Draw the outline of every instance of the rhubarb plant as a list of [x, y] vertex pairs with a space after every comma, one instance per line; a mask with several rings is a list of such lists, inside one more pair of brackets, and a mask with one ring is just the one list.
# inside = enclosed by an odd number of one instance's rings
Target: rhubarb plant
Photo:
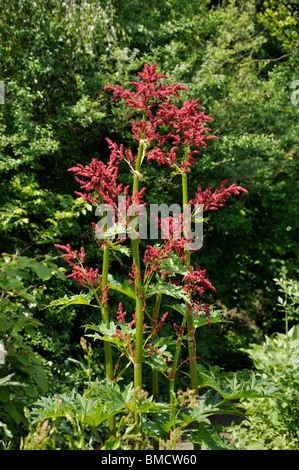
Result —
[[[102, 342], [105, 353], [105, 371], [108, 382], [113, 386], [132, 367], [135, 391], [144, 389], [143, 365], [149, 365], [152, 370], [152, 388], [150, 392], [158, 407], [160, 374], [169, 381], [169, 430], [176, 431], [176, 376], [179, 369], [182, 347], [186, 345], [188, 352], [186, 360], [190, 368], [190, 388], [197, 397], [199, 392], [198, 365], [198, 355], [196, 343], [196, 330], [201, 326], [224, 321], [219, 312], [203, 300], [205, 293], [216, 290], [207, 277], [206, 270], [192, 261], [192, 253], [200, 249], [202, 245], [202, 226], [206, 212], [219, 209], [230, 196], [248, 192], [236, 183], [229, 185], [227, 181], [222, 182], [218, 189], [209, 188], [202, 190], [200, 183], [195, 194], [191, 195], [188, 186], [188, 179], [200, 156], [200, 149], [217, 136], [211, 135], [207, 122], [214, 120], [205, 114], [199, 105], [199, 99], [180, 102], [180, 93], [188, 90], [184, 87], [175, 83], [166, 84], [166, 76], [159, 73], [154, 62], [139, 72], [139, 81], [131, 82], [131, 88], [125, 90], [119, 85], [106, 87], [107, 93], [112, 93], [112, 101], [121, 101], [135, 112], [131, 121], [132, 134], [136, 144], [134, 148], [127, 148], [106, 138], [110, 155], [107, 162], [93, 158], [89, 165], [78, 164], [70, 169], [81, 188], [76, 194], [93, 207], [100, 220], [92, 223], [92, 229], [102, 257], [102, 263], [95, 267], [88, 267], [84, 247], [74, 249], [69, 245], [55, 245], [63, 251], [62, 257], [68, 264], [71, 270], [67, 277], [74, 278], [83, 289], [82, 294], [69, 299], [63, 298], [51, 303], [64, 307], [70, 304], [84, 304], [99, 309], [99, 322], [85, 325], [85, 335]], [[144, 165], [167, 166], [171, 176], [181, 178], [181, 202], [168, 207], [164, 203], [148, 205], [146, 201], [146, 186], [142, 186]], [[120, 283], [111, 268], [111, 252], [126, 256], [131, 266], [126, 280]], [[170, 309], [179, 313], [179, 323], [172, 324], [173, 334], [167, 337], [160, 335], [170, 316]], [[110, 436], [116, 440], [116, 421], [112, 412], [108, 418]], [[125, 310], [122, 301], [115, 305], [113, 298], [114, 290], [123, 295], [130, 307]], [[142, 414], [136, 413], [135, 431], [141, 434], [143, 423]], [[125, 186], [119, 180], [119, 172], [126, 172], [132, 183]], [[166, 311], [164, 299], [172, 300]], [[157, 243], [156, 233], [160, 233], [160, 242]], [[154, 438], [154, 447], [158, 444]]]

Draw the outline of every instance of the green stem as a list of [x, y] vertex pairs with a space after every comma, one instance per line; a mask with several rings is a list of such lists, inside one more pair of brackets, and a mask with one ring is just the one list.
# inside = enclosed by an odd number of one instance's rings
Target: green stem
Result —
[[[113, 361], [112, 356], [112, 352], [111, 343], [104, 341], [104, 349], [105, 363], [106, 375], [109, 381], [113, 382], [114, 378]], [[101, 286], [103, 290], [108, 284], [109, 257], [109, 248], [105, 247], [104, 250], [102, 270], [102, 284]], [[102, 320], [105, 326], [109, 327], [109, 308], [107, 302], [103, 303], [101, 302], [95, 289], [91, 287], [94, 296], [98, 304], [101, 309]], [[108, 426], [110, 435], [116, 436], [116, 430], [115, 417], [108, 417]]]
[[[143, 339], [143, 302], [141, 281], [139, 279], [139, 275], [137, 275], [135, 281], [136, 305], [136, 338], [135, 345], [134, 368], [134, 387], [137, 388], [138, 387], [142, 388], [142, 361]], [[133, 259], [137, 273], [140, 273], [140, 264], [139, 251], [138, 240], [132, 240], [132, 247]]]
[[[154, 330], [157, 326], [157, 323], [161, 304], [163, 293], [158, 293], [160, 294], [157, 294], [154, 308], [152, 318], [152, 327]], [[158, 375], [158, 371], [155, 369], [153, 369], [152, 374], [152, 391], [154, 399], [157, 400], [159, 395]], [[153, 336], [154, 340], [155, 336]]]
[[[195, 340], [193, 316], [188, 303], [186, 303], [185, 308], [185, 317], [187, 322], [188, 342], [188, 349], [190, 369], [191, 385], [192, 390], [194, 390], [195, 394], [198, 395], [198, 379], [196, 358], [196, 345]], [[187, 174], [185, 171], [182, 175], [182, 187], [183, 201], [184, 209], [189, 202], [188, 191], [188, 185]], [[185, 246], [185, 255], [186, 259], [185, 264], [187, 268], [190, 268], [190, 264], [191, 252]], [[184, 156], [184, 162], [188, 161], [187, 160], [188, 154], [188, 149], [189, 148], [185, 147]], [[200, 450], [200, 446], [195, 443], [194, 448], [196, 450]]]
[[[175, 423], [175, 416], [176, 410], [175, 401], [176, 397], [175, 392], [175, 378], [183, 337], [182, 333], [179, 339], [178, 339], [175, 351], [172, 367], [168, 372], [169, 373], [170, 387], [169, 389], [170, 393], [170, 421], [174, 427]], [[188, 304], [186, 302], [185, 308], [185, 312], [181, 326], [183, 328], [187, 322], [188, 340], [188, 354], [190, 358], [196, 358], [195, 357], [194, 328], [192, 312], [190, 309]], [[194, 359], [190, 359], [191, 388], [195, 390], [198, 394], [198, 382], [196, 360]], [[188, 186], [187, 173], [182, 173], [182, 192], [184, 209], [189, 202], [188, 193]], [[190, 266], [190, 250], [185, 249], [185, 265], [188, 269]], [[188, 153], [188, 149], [185, 147], [184, 156], [184, 162], [187, 162]]]
[[[172, 368], [168, 371], [170, 384], [169, 385], [170, 397], [169, 395], [170, 407], [170, 421], [174, 427], [175, 423], [175, 410], [176, 412], [175, 405], [175, 379], [180, 353], [182, 343], [183, 339], [183, 335], [182, 333], [177, 342], [174, 356], [172, 366]], [[185, 315], [182, 322], [181, 327], [183, 329], [186, 323], [187, 318]]]
[[[105, 358], [106, 373], [109, 380], [113, 382], [114, 376], [111, 344], [108, 342], [104, 342]], [[104, 248], [103, 262], [102, 271], [102, 289], [106, 288], [108, 284], [108, 280], [109, 258], [109, 248]], [[102, 306], [102, 319], [105, 326], [109, 327], [109, 307], [106, 301]]]
[[[163, 294], [162, 293], [158, 293], [156, 297], [152, 318], [152, 327], [154, 330], [157, 326], [157, 324], [161, 303]], [[159, 374], [157, 369], [153, 369], [152, 374], [152, 393], [155, 401], [157, 401], [159, 396], [159, 377], [158, 379]], [[153, 442], [153, 450], [158, 450], [159, 448], [159, 440], [154, 439]], [[153, 340], [154, 338], [156, 336], [153, 336]]]
[[90, 351], [87, 352], [88, 371], [87, 376], [88, 374], [88, 385], [87, 390], [85, 396], [86, 398], [84, 410], [82, 419], [81, 436], [81, 450], [84, 450], [85, 444], [85, 423], [88, 405], [90, 395], [91, 385], [91, 368]]
[[[135, 292], [136, 300], [135, 304], [136, 324], [135, 348], [134, 365], [134, 385], [135, 391], [138, 387], [142, 389], [142, 365], [143, 343], [143, 291], [141, 279], [141, 272], [139, 248], [139, 242], [138, 238], [131, 237], [131, 241], [133, 261], [135, 268], [135, 273], [136, 273], [134, 282], [135, 286]], [[134, 196], [139, 187], [140, 169], [143, 157], [144, 157], [144, 144], [140, 140], [138, 151], [135, 167], [135, 170], [133, 174], [133, 184], [132, 195]], [[139, 413], [136, 417], [136, 431], [142, 434], [142, 421]]]
[[[186, 302], [185, 311], [185, 315], [187, 319], [188, 343], [188, 349], [189, 357], [191, 381], [191, 387], [197, 395], [198, 391], [198, 381], [196, 359], [195, 360], [196, 353], [196, 349], [194, 333], [194, 329], [193, 316], [188, 304]], [[187, 173], [182, 173], [182, 185], [183, 201], [183, 205], [187, 205], [189, 203], [188, 192], [188, 188]], [[185, 248], [185, 253], [186, 259], [185, 264], [188, 269], [190, 266], [190, 259], [191, 255], [189, 250]], [[188, 154], [188, 150], [186, 147], [185, 151], [184, 160], [186, 163]]]
[[[139, 239], [132, 237], [131, 241], [132, 249], [133, 261], [137, 275], [135, 277], [136, 312], [136, 339], [135, 346], [134, 369], [134, 388], [138, 387], [142, 388], [142, 363], [143, 341], [143, 293], [141, 279], [140, 257], [139, 252]], [[132, 189], [133, 197], [139, 187], [140, 169], [144, 153], [144, 144], [140, 140], [133, 178], [133, 191]]]
[[[105, 364], [106, 370], [106, 374], [109, 381], [113, 382], [114, 376], [112, 353], [111, 343], [106, 341], [104, 343]], [[105, 247], [104, 250], [102, 272], [102, 289], [104, 289], [108, 284], [109, 257], [110, 253], [109, 252], [109, 248]], [[106, 301], [102, 306], [102, 319], [105, 326], [109, 327], [109, 309], [108, 304]], [[116, 428], [115, 417], [113, 416], [108, 418], [108, 426], [110, 435], [116, 436]]]
[[92, 430], [99, 441], [102, 447], [103, 445], [104, 447], [104, 444], [101, 436], [97, 429], [94, 427], [92, 427]]

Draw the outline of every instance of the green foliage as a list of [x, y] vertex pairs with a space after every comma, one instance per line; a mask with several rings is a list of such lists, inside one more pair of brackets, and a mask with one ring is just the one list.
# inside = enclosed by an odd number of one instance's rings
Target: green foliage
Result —
[[57, 306], [62, 307], [57, 311], [59, 312], [65, 308], [70, 306], [71, 305], [90, 305], [95, 308], [99, 308], [99, 306], [97, 305], [90, 304], [91, 298], [91, 297], [90, 293], [80, 293], [82, 294], [70, 296], [69, 298], [66, 294], [63, 298], [61, 298], [51, 301], [51, 302], [48, 307], [55, 307]]
[[227, 450], [235, 450], [234, 446], [228, 441], [225, 437], [221, 436], [220, 432], [222, 428], [220, 426], [219, 428], [215, 427], [212, 430], [207, 427], [209, 426], [202, 425], [196, 432], [192, 434], [192, 443], [199, 445], [202, 450], [211, 450], [215, 451], [222, 450], [220, 451]]
[[277, 301], [278, 305], [285, 314], [286, 323], [291, 322], [298, 322], [299, 306], [299, 282], [293, 279], [287, 279], [281, 278], [279, 279], [274, 279], [275, 283], [279, 286], [279, 290], [283, 295], [284, 297], [278, 296]]
[[[106, 450], [135, 448], [139, 441], [138, 435], [134, 429], [134, 417], [137, 412], [142, 414], [144, 427], [147, 437], [160, 438], [162, 449], [174, 449], [181, 436], [189, 437], [193, 443], [200, 443], [203, 450], [212, 450], [235, 449], [230, 443], [220, 436], [221, 427], [210, 428], [210, 418], [215, 415], [225, 413], [244, 416], [240, 411], [240, 406], [229, 401], [234, 397], [244, 398], [248, 396], [265, 397], [269, 391], [256, 386], [253, 376], [249, 381], [244, 380], [244, 372], [241, 379], [235, 374], [231, 377], [230, 386], [230, 394], [226, 398], [210, 390], [202, 395], [198, 402], [194, 397], [192, 391], [178, 392], [176, 403], [175, 427], [172, 429], [173, 424], [169, 420], [167, 404], [156, 402], [143, 391], [136, 395], [132, 383], [121, 389], [117, 384], [92, 382], [88, 393], [79, 394], [74, 390], [67, 394], [44, 398], [36, 403], [31, 414], [32, 427], [31, 436], [43, 434], [39, 431], [44, 423], [53, 423], [49, 428], [51, 436], [55, 433], [55, 443], [51, 442], [49, 446], [58, 449], [56, 443], [62, 443], [65, 438], [69, 444], [69, 448], [90, 448], [91, 443]], [[117, 438], [107, 438], [101, 431], [101, 427], [110, 415], [119, 415]], [[189, 428], [192, 423], [201, 423], [199, 429], [190, 433]], [[85, 434], [86, 440], [82, 445], [82, 425], [90, 430]], [[65, 423], [73, 424], [67, 431]], [[206, 377], [209, 377], [210, 371], [205, 369]], [[142, 446], [150, 444], [146, 438]], [[94, 432], [92, 439], [90, 433], [91, 428]], [[37, 431], [33, 430], [37, 423]], [[225, 383], [228, 377], [225, 375]]]
[[[161, 439], [161, 449], [174, 449], [181, 438], [189, 439], [193, 443], [200, 444], [203, 450], [233, 450], [233, 445], [221, 436], [222, 426], [211, 427], [211, 417], [222, 414], [240, 415], [244, 419], [244, 406], [237, 401], [252, 397], [260, 399], [272, 396], [275, 389], [257, 378], [253, 372], [243, 371], [236, 373], [226, 373], [215, 367], [206, 368], [202, 366], [199, 369], [201, 379], [200, 386], [205, 392], [197, 398], [192, 390], [178, 391], [175, 400], [175, 410], [174, 423], [169, 418], [169, 405], [164, 402], [156, 401], [143, 390], [134, 388], [133, 383], [120, 385], [106, 381], [93, 380], [92, 349], [82, 338], [80, 343], [86, 352], [85, 361], [79, 363], [85, 375], [84, 389], [80, 394], [74, 389], [69, 392], [46, 396], [36, 401], [30, 413], [26, 412], [30, 425], [30, 433], [23, 441], [22, 448], [43, 450], [76, 449], [86, 450], [96, 448], [106, 450], [146, 448], [150, 445], [149, 438]], [[104, 424], [109, 416], [117, 416], [117, 435], [108, 437], [106, 428]], [[139, 435], [136, 426], [136, 412], [143, 421], [144, 436]], [[201, 424], [197, 429], [196, 423]]]
[[267, 396], [272, 396], [276, 389], [275, 385], [265, 385], [262, 379], [258, 378], [253, 371], [244, 370], [237, 372], [221, 372], [218, 366], [210, 366], [208, 370], [201, 366], [199, 366], [199, 384], [200, 388], [210, 388], [216, 391], [221, 396], [224, 401], [235, 400], [239, 400], [247, 398], [261, 398]]
[[299, 442], [298, 427], [299, 410], [298, 406], [299, 390], [299, 356], [298, 349], [299, 343], [298, 338], [299, 330], [298, 325], [288, 331], [288, 342], [284, 334], [277, 333], [265, 338], [264, 344], [254, 344], [246, 351], [252, 359], [258, 374], [265, 385], [276, 387], [276, 396], [262, 400], [242, 399], [241, 402], [246, 410], [249, 420], [246, 425], [232, 427], [232, 436], [239, 449], [286, 450], [297, 450]]
[[[39, 303], [45, 287], [43, 283], [53, 275], [59, 272], [57, 266], [47, 260], [40, 262], [25, 256], [4, 254], [0, 262], [0, 287], [1, 291], [0, 302], [1, 307], [0, 314], [0, 338], [4, 345], [7, 354], [5, 359], [5, 363], [1, 366], [0, 415], [1, 422], [5, 424], [10, 431], [16, 433], [20, 426], [26, 426], [26, 421], [23, 411], [24, 406], [28, 406], [41, 393], [46, 393], [48, 389], [48, 381], [43, 360], [34, 350], [31, 342], [41, 324], [32, 314]], [[5, 383], [5, 377], [14, 377], [14, 382]], [[34, 277], [34, 285], [31, 284]], [[21, 386], [22, 392], [18, 391]]]
[[188, 303], [189, 303], [189, 299], [182, 287], [182, 286], [171, 284], [167, 282], [163, 282], [162, 279], [157, 276], [157, 284], [152, 285], [150, 289], [148, 291], [147, 290], [145, 295], [149, 297], [156, 295], [160, 293], [164, 294], [177, 300], [183, 300]]
[[[100, 124], [107, 113], [102, 111], [103, 92], [99, 94], [99, 85], [105, 74], [103, 69], [110, 64], [106, 60], [114, 40], [110, 22], [111, 8], [86, 2], [69, 5], [53, 0], [49, 4], [41, 0], [37, 2], [22, 1], [15, 5], [1, 4], [1, 16], [2, 20], [0, 56], [2, 65], [1, 78], [5, 86], [5, 104], [0, 109], [0, 169], [4, 184], [1, 191], [5, 251], [11, 251], [13, 241], [17, 240], [20, 249], [37, 237], [42, 245], [49, 244], [69, 231], [75, 232], [69, 225], [85, 207], [77, 208], [72, 196], [72, 183], [65, 178], [65, 172], [74, 162], [74, 157], [83, 160], [86, 151], [98, 153], [96, 140], [101, 138]], [[32, 23], [31, 18], [32, 14], [36, 20]]]

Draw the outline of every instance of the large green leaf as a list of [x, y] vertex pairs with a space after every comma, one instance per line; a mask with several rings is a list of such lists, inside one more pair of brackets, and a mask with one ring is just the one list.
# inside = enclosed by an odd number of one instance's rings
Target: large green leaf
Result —
[[223, 318], [223, 314], [220, 310], [216, 310], [212, 309], [211, 308], [209, 317], [208, 318], [204, 312], [202, 312], [202, 316], [194, 315], [194, 325], [195, 329], [208, 324], [227, 323], [233, 323]]
[[96, 332], [93, 334], [88, 334], [85, 336], [90, 337], [91, 337], [95, 339], [98, 339], [119, 344], [120, 340], [119, 342], [118, 336], [113, 337], [116, 333], [116, 324], [112, 321], [111, 321], [108, 326], [103, 323], [99, 325], [93, 324], [86, 324], [85, 327], [85, 331], [91, 330]]
[[13, 404], [9, 404], [5, 406], [5, 410], [11, 417], [15, 422], [18, 426], [20, 424], [22, 420], [22, 416]]
[[21, 383], [16, 381], [12, 381], [11, 379], [15, 374], [13, 373], [1, 378], [0, 379], [0, 387], [10, 385], [23, 386], [27, 386]]
[[176, 342], [171, 338], [162, 338], [155, 339], [153, 347], [155, 348], [155, 353], [148, 353], [148, 350], [146, 349], [143, 350], [143, 362], [149, 365], [151, 368], [160, 372], [165, 372], [169, 368], [166, 364], [166, 358], [171, 361], [172, 357], [172, 353], [167, 350], [168, 345]]
[[160, 265], [160, 269], [167, 272], [173, 273], [169, 275], [175, 275], [179, 274], [184, 275], [187, 273], [187, 269], [185, 265], [182, 262], [179, 256], [177, 256], [173, 253], [171, 252], [168, 257], [168, 258], [162, 260]]
[[[98, 340], [108, 342], [113, 344], [122, 352], [126, 351], [127, 345], [129, 340], [127, 336], [128, 334], [132, 339], [135, 338], [136, 330], [135, 328], [130, 328], [125, 324], [116, 325], [112, 320], [107, 327], [103, 322], [99, 325], [93, 324], [89, 324], [85, 325], [85, 331], [94, 331], [95, 333], [84, 335], [87, 337], [93, 338], [94, 340]], [[124, 335], [121, 338], [117, 333], [117, 329]]]
[[258, 398], [271, 397], [276, 392], [277, 388], [275, 385], [264, 384], [266, 383], [252, 371], [245, 371], [226, 373], [221, 374], [218, 368], [210, 367], [209, 371], [204, 366], [200, 365], [198, 367], [198, 379], [200, 388], [210, 388], [214, 390], [226, 401], [237, 400], [244, 398]]
[[112, 412], [110, 409], [107, 413], [107, 411], [104, 411], [108, 408], [104, 405], [106, 404], [91, 402], [91, 405], [87, 411], [85, 418], [85, 422], [92, 427], [96, 427], [100, 425], [110, 417], [118, 412]]
[[119, 385], [111, 383], [107, 381], [100, 386], [97, 394], [101, 401], [106, 404], [110, 412], [123, 410], [126, 409], [126, 405], [131, 401], [133, 396], [134, 388], [132, 382], [125, 386], [123, 390], [121, 390]]
[[199, 444], [202, 450], [234, 450], [233, 445], [227, 440], [226, 440], [220, 436], [216, 429], [208, 429], [207, 425], [202, 424], [200, 427], [191, 433], [191, 442], [195, 444]]
[[166, 282], [161, 281], [154, 285], [150, 285], [150, 286], [146, 293], [146, 297], [150, 297], [157, 294], [161, 293], [165, 295], [167, 295], [173, 298], [183, 300], [187, 303], [191, 303], [189, 297], [181, 286]]
[[[211, 308], [209, 318], [207, 316], [203, 311], [200, 317], [197, 313], [193, 315], [193, 320], [195, 329], [208, 324], [227, 323], [231, 323], [223, 317], [223, 313], [219, 310], [218, 310]], [[180, 305], [178, 304], [174, 305], [170, 305], [170, 309], [171, 308], [177, 311], [183, 315], [185, 315], [185, 305], [183, 304]]]
[[121, 284], [121, 283], [114, 279], [112, 275], [109, 274], [108, 277], [109, 289], [115, 290], [122, 293], [130, 298], [134, 300], [136, 300], [135, 292], [134, 291], [131, 286], [129, 281], [126, 281]]
[[97, 305], [91, 304], [91, 295], [81, 293], [81, 294], [70, 297], [65, 296], [61, 298], [51, 301], [49, 305], [46, 307], [54, 307], [58, 306], [62, 307], [57, 311], [59, 312], [65, 308], [71, 305], [88, 305], [92, 306], [96, 308], [101, 308]]
[[41, 263], [37, 263], [35, 264], [31, 264], [31, 268], [44, 282], [52, 277], [52, 273], [50, 269], [45, 265]]

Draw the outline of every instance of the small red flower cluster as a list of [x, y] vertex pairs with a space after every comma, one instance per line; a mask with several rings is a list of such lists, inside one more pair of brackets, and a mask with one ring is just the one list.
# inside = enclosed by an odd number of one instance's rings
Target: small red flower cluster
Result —
[[247, 193], [249, 192], [242, 187], [237, 185], [238, 184], [233, 184], [226, 188], [225, 185], [227, 183], [227, 179], [220, 184], [222, 185], [212, 193], [212, 187], [209, 188], [202, 192], [201, 186], [199, 185], [196, 193], [195, 198], [189, 201], [190, 204], [203, 204], [203, 211], [216, 210], [220, 207], [222, 207], [224, 202], [232, 195], [238, 195], [241, 191]]
[[[75, 179], [80, 185], [82, 190], [89, 192], [87, 193], [74, 192], [78, 195], [91, 204], [99, 204], [103, 202], [114, 206], [117, 199], [120, 194], [127, 195], [129, 187], [123, 188], [123, 185], [117, 183], [118, 169], [119, 164], [123, 157], [123, 152], [122, 145], [119, 150], [118, 146], [109, 139], [107, 139], [111, 152], [109, 161], [107, 165], [101, 161], [94, 158], [89, 165], [84, 166], [78, 163], [76, 167], [71, 168], [67, 171], [71, 171], [76, 174]], [[83, 181], [81, 177], [87, 178]]]
[[[118, 309], [116, 313], [116, 317], [117, 321], [121, 324], [124, 324], [125, 322], [125, 317], [127, 314], [127, 312], [123, 310], [122, 302], [119, 302]], [[131, 329], [136, 323], [136, 317], [134, 313], [133, 315], [133, 320], [128, 324], [128, 328]]]
[[129, 272], [129, 277], [131, 278], [129, 282], [130, 282], [131, 286], [135, 289], [135, 282], [137, 279], [137, 282], [141, 282], [141, 275], [140, 271], [137, 270], [136, 267], [135, 263], [132, 264], [132, 269], [130, 273]]
[[66, 276], [68, 278], [74, 278], [77, 282], [77, 283], [83, 287], [91, 287], [98, 290], [97, 291], [101, 303], [106, 303], [108, 300], [107, 293], [108, 295], [108, 286], [106, 286], [102, 289], [101, 283], [102, 279], [99, 273], [98, 269], [94, 269], [83, 265], [85, 257], [85, 252], [83, 247], [81, 247], [80, 252], [72, 250], [69, 244], [65, 246], [55, 244], [54, 246], [61, 249], [66, 252], [62, 257], [69, 265], [72, 269], [72, 273]]
[[[135, 351], [135, 341], [134, 330], [132, 331], [136, 324], [136, 316], [135, 312], [132, 316], [134, 318], [128, 323], [125, 322], [125, 317], [128, 313], [125, 311], [123, 311], [123, 307], [121, 302], [119, 302], [118, 309], [116, 313], [116, 318], [118, 322], [121, 326], [120, 329], [116, 327], [115, 333], [111, 335], [111, 338], [118, 338], [123, 344], [123, 351], [117, 364], [115, 370], [119, 369], [120, 361], [121, 357], [123, 357], [127, 354], [134, 363]], [[143, 325], [144, 332], [147, 326], [145, 322]]]
[[165, 312], [158, 323], [158, 325], [153, 325], [153, 329], [152, 330], [151, 335], [154, 336], [161, 330], [166, 323], [166, 319], [168, 315], [168, 312]]
[[[183, 219], [183, 214], [181, 214], [179, 222], [175, 217], [169, 216], [158, 220], [153, 212], [152, 218], [157, 220], [157, 226], [161, 228], [161, 234], [163, 241], [163, 245], [158, 247], [147, 245], [144, 255], [143, 261], [146, 267], [145, 277], [148, 277], [159, 270], [162, 260], [168, 259], [171, 252], [175, 252], [180, 257], [182, 262], [184, 263], [185, 259], [184, 245], [189, 241], [182, 236], [184, 224]], [[180, 236], [180, 238], [176, 238], [176, 234]], [[168, 274], [161, 271], [161, 274]]]
[[174, 240], [170, 239], [165, 240], [163, 245], [158, 247], [147, 245], [144, 255], [143, 261], [146, 267], [145, 276], [147, 278], [159, 270], [161, 264], [164, 259], [168, 259], [170, 252], [172, 252], [175, 247]]
[[118, 322], [121, 324], [123, 324], [125, 321], [125, 316], [127, 312], [125, 311], [123, 311], [122, 303], [120, 302], [119, 301], [118, 309], [116, 313], [116, 317]]
[[149, 267], [146, 271], [146, 277], [155, 272], [158, 270], [162, 260], [168, 257], [168, 253], [167, 252], [163, 252], [163, 248], [162, 247], [158, 247], [147, 245], [144, 255], [144, 257], [143, 261], [146, 267]]
[[151, 108], [153, 108], [156, 100], [160, 101], [164, 101], [168, 95], [172, 95], [178, 98], [178, 91], [183, 90], [187, 90], [186, 88], [180, 85], [176, 85], [173, 83], [168, 86], [162, 85], [158, 83], [158, 79], [167, 78], [167, 76], [162, 74], [158, 74], [156, 66], [154, 62], [151, 66], [145, 64], [143, 72], [138, 72], [138, 74], [142, 80], [138, 82], [131, 82], [131, 85], [136, 86], [136, 93], [129, 90], [123, 90], [122, 86], [116, 85], [115, 87], [109, 86], [105, 87], [106, 90], [113, 92], [113, 100], [124, 99], [126, 104], [130, 107], [143, 110], [144, 110], [150, 118], [151, 114]]
[[193, 311], [194, 315], [201, 318], [203, 313], [206, 315], [209, 327], [211, 327], [210, 317], [211, 313], [210, 306], [209, 304], [203, 304], [202, 301], [201, 299], [199, 302], [192, 301], [191, 304], [191, 310]]
[[[165, 165], [183, 171], [195, 162], [194, 154], [199, 153], [196, 148], [205, 146], [207, 141], [216, 137], [205, 133], [209, 128], [204, 126], [205, 121], [214, 120], [206, 115], [198, 105], [199, 99], [192, 101], [185, 101], [181, 109], [174, 105], [170, 96], [179, 98], [179, 92], [188, 89], [184, 86], [172, 84], [165, 86], [157, 81], [168, 77], [166, 75], [158, 74], [156, 65], [154, 63], [150, 66], [145, 64], [143, 72], [139, 72], [142, 82], [130, 82], [136, 87], [136, 91], [124, 90], [120, 85], [104, 87], [113, 93], [113, 100], [124, 99], [126, 104], [143, 112], [142, 119], [138, 121], [132, 120], [132, 130], [137, 141], [143, 140], [147, 142], [147, 147], [150, 142], [157, 141], [157, 145], [147, 153], [147, 159], [157, 161], [158, 165]], [[180, 164], [178, 162], [177, 151], [184, 151], [185, 148], [188, 152], [187, 158]]]
[[183, 334], [186, 327], [187, 326], [179, 326], [175, 323], [173, 323], [173, 326], [175, 331], [179, 337], [180, 338]]
[[189, 268], [189, 272], [183, 278], [184, 285], [184, 289], [186, 293], [199, 293], [200, 296], [202, 296], [203, 292], [209, 289], [216, 290], [209, 280], [205, 278], [206, 270], [201, 270], [199, 265], [197, 263], [195, 270], [192, 266]]
[[[127, 351], [127, 353], [131, 358], [133, 360], [135, 354], [133, 340], [133, 336], [130, 330], [129, 325], [126, 332], [122, 332], [121, 330], [117, 329], [115, 334], [111, 335], [112, 338], [119, 338], [119, 339], [124, 345], [124, 350], [121, 356], [121, 357], [125, 356]], [[117, 370], [119, 366], [120, 362], [120, 359], [119, 361], [115, 368]]]
[[165, 326], [167, 317], [169, 312], [165, 312], [162, 316], [158, 323], [154, 320], [152, 322], [152, 328], [149, 337], [144, 347], [148, 356], [149, 355], [153, 354], [159, 355], [165, 359], [167, 365], [167, 355], [165, 355], [165, 352], [160, 350], [159, 348], [155, 346], [154, 339], [161, 329]]
[[[159, 144], [152, 150], [148, 153], [148, 159], [157, 161], [158, 165], [164, 165], [178, 169], [182, 172], [195, 163], [194, 155], [199, 152], [196, 148], [206, 146], [207, 141], [218, 137], [211, 135], [207, 135], [206, 132], [212, 130], [204, 125], [205, 122], [213, 119], [205, 115], [201, 108], [198, 105], [199, 99], [192, 101], [189, 100], [184, 102], [181, 109], [174, 105], [169, 100], [161, 105], [157, 115], [157, 124], [162, 125], [171, 126], [167, 135], [162, 135], [159, 140]], [[187, 158], [182, 162], [180, 168], [177, 159], [177, 154], [180, 149], [187, 152]], [[166, 147], [162, 146], [171, 139], [172, 145], [170, 150]]]

